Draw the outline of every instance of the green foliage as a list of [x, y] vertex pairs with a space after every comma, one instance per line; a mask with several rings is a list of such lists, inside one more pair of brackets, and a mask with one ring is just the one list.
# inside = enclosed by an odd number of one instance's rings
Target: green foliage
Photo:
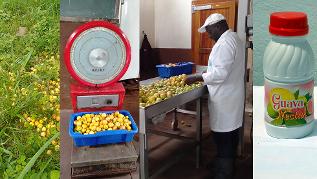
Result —
[[297, 90], [294, 94], [295, 100], [297, 100], [299, 95], [299, 90]]
[[[37, 157], [33, 164], [25, 174], [25, 178], [53, 178], [59, 177], [56, 173], [59, 169], [59, 144], [55, 144], [47, 143], [50, 138], [58, 133], [59, 120], [55, 120], [57, 115], [59, 115], [59, 4], [60, 0], [26, 0], [22, 1], [18, 0], [0, 0], [0, 94], [0, 178], [17, 178], [36, 153], [46, 144], [47, 146], [44, 150], [51, 150], [52, 154], [47, 154], [48, 152], [42, 151]], [[41, 119], [43, 126], [51, 126], [45, 131], [45, 135], [41, 137], [42, 128], [33, 125], [32, 120], [39, 122]], [[20, 32], [21, 28], [25, 31]]]

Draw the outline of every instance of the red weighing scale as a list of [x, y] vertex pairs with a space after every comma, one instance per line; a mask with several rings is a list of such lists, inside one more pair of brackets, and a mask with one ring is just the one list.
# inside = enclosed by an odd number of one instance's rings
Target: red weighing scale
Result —
[[[76, 81], [70, 84], [70, 91], [72, 100], [72, 104], [74, 112], [93, 112], [118, 110], [122, 109], [125, 92], [124, 86], [119, 81], [126, 72], [129, 66], [131, 58], [131, 48], [128, 40], [121, 30], [117, 26], [105, 21], [91, 21], [81, 26], [75, 30], [69, 38], [65, 47], [64, 58], [67, 69], [71, 75]], [[130, 173], [135, 171], [137, 166], [136, 162], [138, 157], [132, 143], [121, 143], [119, 144], [94, 146], [72, 147], [71, 164], [72, 177], [89, 177], [104, 176]], [[88, 140], [94, 141], [94, 138]]]
[[124, 98], [125, 90], [122, 83], [118, 82], [128, 69], [131, 59], [131, 48], [128, 39], [118, 27], [106, 21], [91, 21], [77, 28], [71, 35], [67, 41], [64, 54], [64, 58], [67, 69], [71, 75], [77, 82], [71, 83], [70, 88], [73, 108], [74, 112], [82, 112], [112, 110], [117, 110], [122, 109]]

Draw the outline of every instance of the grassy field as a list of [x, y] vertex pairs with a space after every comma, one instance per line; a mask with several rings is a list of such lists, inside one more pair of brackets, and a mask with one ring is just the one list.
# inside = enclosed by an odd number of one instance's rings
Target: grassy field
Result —
[[59, 0], [0, 0], [0, 107], [0, 178], [37, 178], [42, 179], [49, 178], [54, 179], [59, 177], [59, 95], [60, 91], [59, 78]]

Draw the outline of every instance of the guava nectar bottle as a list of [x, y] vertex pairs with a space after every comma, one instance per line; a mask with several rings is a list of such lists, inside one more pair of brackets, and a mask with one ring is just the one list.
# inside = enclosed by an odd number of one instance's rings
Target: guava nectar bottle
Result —
[[272, 36], [271, 40], [267, 46], [264, 55], [263, 64], [263, 68], [265, 79], [265, 124], [267, 133], [271, 136], [277, 138], [301, 138], [311, 133], [314, 127], [313, 95], [314, 79], [314, 61], [313, 52], [305, 37], [308, 33], [309, 29], [306, 14], [301, 12], [276, 12], [271, 14], [269, 30]]

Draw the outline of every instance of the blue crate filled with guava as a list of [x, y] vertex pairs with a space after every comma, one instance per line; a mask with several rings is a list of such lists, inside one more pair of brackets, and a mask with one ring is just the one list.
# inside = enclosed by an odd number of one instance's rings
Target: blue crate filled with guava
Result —
[[128, 111], [124, 110], [120, 110], [116, 111], [108, 111], [86, 112], [81, 112], [72, 114], [70, 118], [69, 125], [69, 133], [72, 138], [74, 142], [75, 146], [79, 147], [84, 146], [93, 146], [105, 144], [110, 144], [127, 142], [131, 142], [134, 136], [138, 131], [137, 126], [132, 116]]
[[175, 76], [183, 74], [192, 74], [192, 70], [194, 63], [190, 62], [177, 62], [179, 63], [174, 63], [164, 64], [156, 65], [156, 69], [157, 67], [159, 77], [164, 78], [168, 78], [172, 76]]

